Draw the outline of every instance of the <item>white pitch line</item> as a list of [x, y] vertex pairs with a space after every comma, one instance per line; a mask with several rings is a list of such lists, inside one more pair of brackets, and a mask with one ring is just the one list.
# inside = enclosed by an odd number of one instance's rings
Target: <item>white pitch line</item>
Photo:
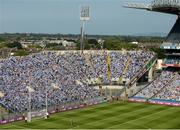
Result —
[[[102, 121], [104, 120], [108, 120], [113, 118], [115, 117], [107, 117], [109, 118], [105, 118], [99, 121], [100, 120], [91, 122], [85, 124], [85, 125], [88, 124], [89, 124]], [[134, 113], [136, 111], [132, 111], [128, 113], [124, 113], [118, 116], [125, 115], [126, 115], [130, 113]], [[147, 109], [146, 108], [135, 110], [138, 111], [142, 111], [143, 109]], [[119, 110], [120, 110], [120, 109], [119, 108]], [[96, 116], [95, 115], [95, 117], [96, 117]], [[100, 124], [100, 123], [99, 122], [99, 124]]]
[[[167, 109], [160, 111], [159, 111], [155, 113], [150, 114], [146, 116], [143, 116], [143, 117], [132, 120], [119, 124], [117, 124], [117, 126], [118, 126], [129, 123], [130, 122], [135, 121], [141, 119], [146, 118], [153, 115], [160, 113], [163, 111], [166, 111], [171, 109], [174, 108], [174, 107]], [[107, 128], [110, 128], [116, 126], [116, 125], [113, 126]]]

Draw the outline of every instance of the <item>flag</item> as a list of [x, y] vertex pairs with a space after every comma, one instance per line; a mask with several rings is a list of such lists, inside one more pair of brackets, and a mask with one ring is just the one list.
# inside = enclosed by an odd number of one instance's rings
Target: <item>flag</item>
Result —
[[35, 91], [34, 90], [32, 87], [28, 86], [27, 88], [29, 93], [30, 91], [31, 93]]
[[52, 84], [53, 89], [59, 89], [59, 88], [56, 84], [52, 83], [51, 86]]
[[3, 94], [0, 90], [0, 98], [4, 97], [4, 92]]

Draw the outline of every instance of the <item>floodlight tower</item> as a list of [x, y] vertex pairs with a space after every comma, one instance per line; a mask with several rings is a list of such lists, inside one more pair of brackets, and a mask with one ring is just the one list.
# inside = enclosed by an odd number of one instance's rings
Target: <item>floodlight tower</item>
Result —
[[82, 6], [81, 8], [80, 17], [81, 22], [82, 20], [81, 34], [81, 42], [80, 47], [81, 53], [83, 53], [84, 47], [84, 41], [85, 27], [85, 22], [89, 21], [90, 20], [90, 16], [89, 12], [90, 8], [89, 6]]

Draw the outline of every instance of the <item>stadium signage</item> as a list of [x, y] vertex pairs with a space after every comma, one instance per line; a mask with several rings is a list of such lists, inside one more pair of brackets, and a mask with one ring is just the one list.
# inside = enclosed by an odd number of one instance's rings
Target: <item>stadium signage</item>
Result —
[[180, 64], [168, 64], [162, 63], [161, 65], [165, 67], [180, 67]]
[[172, 106], [180, 106], [180, 102], [173, 102], [167, 101], [155, 100], [151, 99], [153, 100], [146, 101], [148, 100], [144, 98], [130, 98], [129, 101], [134, 102], [147, 102], [153, 104], [165, 105]]
[[180, 103], [176, 102], [178, 103], [174, 102], [170, 102], [156, 101], [153, 100], [149, 101], [150, 103], [163, 105], [174, 106], [180, 106]]
[[[57, 110], [51, 109], [53, 110], [48, 110], [50, 114], [57, 113], [57, 112], [61, 112], [75, 109], [84, 108], [84, 107], [98, 104], [105, 102], [107, 102], [107, 100], [101, 99], [95, 99], [97, 100], [93, 100], [85, 104], [83, 102], [83, 104], [68, 106], [62, 106], [61, 109]], [[10, 118], [6, 119], [0, 119], [0, 125], [1, 125], [13, 122], [20, 121], [25, 119], [24, 116], [20, 115], [22, 116], [10, 116]], [[36, 117], [36, 115], [34, 115], [39, 113], [34, 113], [32, 116]]]
[[129, 101], [136, 102], [146, 102], [146, 99], [138, 98], [130, 98]]
[[24, 119], [23, 116], [18, 116], [20, 117], [15, 116], [8, 119], [2, 120], [0, 120], [0, 125], [1, 125], [13, 122], [18, 121], [20, 121]]

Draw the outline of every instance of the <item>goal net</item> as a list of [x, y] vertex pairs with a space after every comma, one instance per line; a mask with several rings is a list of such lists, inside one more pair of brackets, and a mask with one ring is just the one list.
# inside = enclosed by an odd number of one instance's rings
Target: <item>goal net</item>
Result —
[[48, 112], [47, 114], [46, 109], [43, 109], [43, 110], [28, 112], [27, 115], [27, 119], [26, 117], [27, 122], [31, 122], [32, 118], [45, 118], [45, 120], [48, 116]]

